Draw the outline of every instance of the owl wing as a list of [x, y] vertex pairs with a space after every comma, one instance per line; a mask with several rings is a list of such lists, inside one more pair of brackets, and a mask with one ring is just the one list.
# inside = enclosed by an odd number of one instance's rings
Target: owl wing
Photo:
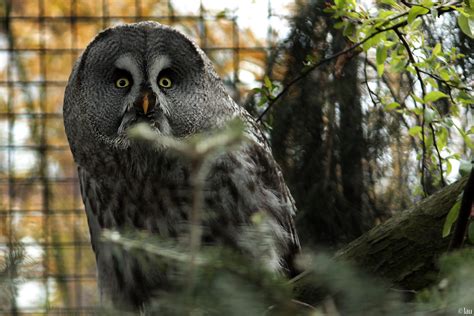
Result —
[[79, 166], [78, 167], [78, 175], [80, 186], [81, 194], [85, 208], [90, 234], [92, 247], [97, 256], [99, 249], [99, 245], [100, 235], [102, 230], [99, 222], [98, 215], [100, 210], [99, 207], [99, 197], [97, 193], [97, 187], [93, 178], [89, 175], [87, 171]]
[[263, 161], [260, 164], [265, 166], [266, 172], [262, 175], [264, 184], [276, 192], [280, 196], [281, 200], [282, 209], [279, 214], [280, 222], [289, 235], [290, 242], [288, 252], [284, 258], [286, 262], [288, 271], [290, 276], [295, 276], [297, 272], [293, 265], [294, 256], [300, 251], [300, 242], [296, 230], [294, 220], [297, 210], [294, 200], [288, 187], [285, 182], [281, 168], [275, 160], [272, 153], [270, 145], [263, 131], [253, 117], [244, 109], [240, 107], [240, 115], [247, 126], [247, 133], [256, 145], [252, 147], [255, 152], [251, 154], [257, 156], [261, 156]]
[[241, 114], [247, 124], [250, 128], [248, 131], [253, 137], [256, 142], [262, 149], [266, 154], [270, 161], [271, 167], [276, 170], [276, 175], [273, 180], [277, 183], [280, 188], [279, 192], [280, 191], [286, 202], [288, 206], [288, 214], [290, 215], [288, 224], [294, 236], [294, 243], [300, 247], [299, 239], [296, 233], [293, 217], [296, 215], [297, 210], [294, 198], [293, 198], [289, 189], [285, 182], [281, 168], [275, 160], [272, 153], [270, 144], [268, 140], [263, 131], [252, 115], [245, 110], [246, 109], [241, 108]]

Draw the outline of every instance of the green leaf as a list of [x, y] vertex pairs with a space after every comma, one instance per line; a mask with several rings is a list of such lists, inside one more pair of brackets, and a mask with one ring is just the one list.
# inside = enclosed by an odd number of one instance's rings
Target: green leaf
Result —
[[[362, 48], [366, 51], [370, 48], [375, 46], [380, 43], [387, 38], [386, 37], [385, 31], [384, 33], [380, 33], [374, 36], [362, 44]], [[370, 36], [370, 34], [369, 32], [366, 36], [366, 38]], [[376, 31], [374, 30], [373, 30], [374, 32]], [[372, 31], [371, 33], [373, 33]]]
[[441, 123], [445, 128], [450, 129], [454, 124], [454, 123], [451, 117], [443, 117], [443, 121], [442, 119]]
[[445, 69], [440, 69], [439, 72], [440, 77], [445, 81], [449, 81], [450, 80], [450, 76], [448, 71]]
[[424, 8], [416, 5], [412, 7], [411, 8], [409, 11], [407, 20], [408, 24], [411, 24], [419, 15], [423, 15], [429, 12], [429, 9]]
[[331, 14], [335, 12], [335, 6], [330, 6], [323, 9], [323, 11], [324, 13]]
[[459, 174], [460, 172], [461, 176], [467, 176], [471, 171], [472, 167], [472, 163], [468, 161], [460, 159]]
[[344, 27], [346, 23], [345, 21], [341, 21], [336, 23], [332, 26], [336, 29], [340, 29]]
[[257, 105], [257, 107], [261, 107], [262, 106], [268, 101], [267, 97], [262, 95], [262, 96], [258, 102]]
[[435, 89], [439, 89], [439, 86], [437, 81], [433, 78], [430, 77], [425, 79], [426, 83], [427, 83], [432, 87]]
[[460, 91], [458, 97], [461, 102], [465, 104], [474, 104], [474, 97], [473, 97], [469, 94], [463, 91]]
[[423, 23], [422, 19], [415, 19], [411, 24], [411, 29], [414, 30], [418, 30], [422, 23]]
[[437, 131], [437, 143], [439, 150], [441, 150], [446, 147], [448, 138], [448, 130], [444, 127], [440, 127]]
[[[470, 136], [471, 132], [470, 130], [465, 132], [463, 129], [456, 126], [455, 126], [458, 131], [461, 135], [464, 141], [467, 146], [468, 147], [472, 150], [474, 150], [474, 144]], [[472, 126], [471, 129], [473, 128]]]
[[265, 76], [264, 79], [264, 83], [265, 87], [269, 89], [270, 90], [271, 90], [273, 85], [269, 77], [267, 76]]
[[384, 71], [384, 64], [387, 57], [387, 48], [384, 44], [377, 46], [376, 53], [376, 57], [377, 71], [379, 76], [383, 76], [382, 75]]
[[[431, 133], [427, 134], [424, 140], [425, 142], [425, 148], [430, 149], [433, 144], [433, 138]], [[434, 155], [430, 155], [429, 154], [428, 159], [431, 158], [431, 160], [435, 159], [435, 157]], [[433, 162], [436, 163], [436, 161]]]
[[424, 112], [424, 116], [425, 122], [426, 124], [430, 124], [434, 119], [436, 116], [436, 111], [432, 109], [427, 107]]
[[415, 77], [417, 74], [416, 70], [412, 64], [408, 64], [406, 68], [406, 72], [407, 71], [414, 75]]
[[347, 23], [344, 28], [343, 33], [343, 35], [347, 37], [352, 36], [355, 32], [356, 29], [355, 24], [351, 23]]
[[380, 0], [380, 3], [389, 5], [393, 7], [396, 7], [397, 6], [397, 2], [394, 0]]
[[434, 3], [432, 0], [422, 0], [421, 3], [423, 6], [424, 7], [429, 8], [433, 7]]
[[433, 49], [432, 54], [432, 55], [437, 56], [440, 54], [441, 50], [441, 44], [439, 43], [437, 43]]
[[465, 141], [466, 146], [472, 150], [474, 150], [474, 145], [472, 140], [470, 136], [471, 135], [465, 134], [463, 136], [464, 143]]
[[450, 234], [453, 223], [454, 224], [458, 217], [461, 203], [461, 199], [459, 198], [450, 210], [447, 216], [443, 227], [443, 231], [442, 234], [443, 238], [447, 237]]
[[449, 97], [444, 93], [439, 91], [432, 91], [425, 95], [424, 99], [424, 103], [432, 102], [436, 101], [441, 98], [445, 98]]
[[396, 13], [395, 11], [387, 10], [385, 11], [381, 11], [379, 14], [378, 18], [383, 19], [385, 19], [392, 15]]
[[473, 38], [474, 38], [474, 19], [469, 17], [463, 16], [465, 15], [460, 14], [457, 19], [458, 24], [463, 33], [465, 33], [468, 37]]
[[422, 99], [413, 93], [411, 95], [415, 101], [420, 103], [424, 103], [423, 99]]
[[406, 60], [402, 59], [403, 58], [399, 55], [395, 55], [392, 53], [391, 57], [390, 66], [392, 71], [396, 72], [400, 72], [405, 70], [406, 62]]
[[413, 126], [415, 127], [411, 127], [408, 132], [410, 136], [419, 136], [422, 130], [421, 126]]
[[446, 160], [446, 164], [447, 166], [446, 173], [447, 175], [451, 174], [452, 169], [452, 165], [450, 161], [448, 160], [450, 159]]
[[335, 0], [334, 2], [337, 8], [342, 9], [350, 9], [355, 5], [355, 1], [353, 0]]
[[389, 111], [400, 107], [401, 105], [397, 102], [393, 102], [389, 104], [384, 107], [385, 110]]
[[418, 115], [422, 115], [423, 113], [423, 108], [421, 107], [416, 107], [409, 110], [411, 111], [411, 112], [418, 116]]

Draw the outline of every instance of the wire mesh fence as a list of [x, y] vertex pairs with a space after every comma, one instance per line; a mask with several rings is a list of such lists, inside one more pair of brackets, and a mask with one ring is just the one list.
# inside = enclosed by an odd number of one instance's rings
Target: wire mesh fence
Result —
[[215, 1], [101, 0], [1, 0], [0, 5], [0, 274], [0, 314], [47, 313], [54, 314], [89, 314], [98, 304], [94, 255], [90, 246], [88, 229], [80, 195], [75, 168], [67, 143], [62, 120], [62, 104], [64, 89], [74, 62], [91, 39], [101, 30], [112, 25], [147, 20], [173, 25], [193, 38], [210, 57], [233, 96], [238, 100], [263, 77], [267, 56], [276, 42], [285, 19], [276, 13], [270, 1], [243, 1], [229, 9], [224, 2], [217, 5]]

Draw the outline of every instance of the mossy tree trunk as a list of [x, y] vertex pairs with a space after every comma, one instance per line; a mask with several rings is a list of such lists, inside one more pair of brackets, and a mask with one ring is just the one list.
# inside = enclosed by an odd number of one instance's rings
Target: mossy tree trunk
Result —
[[340, 260], [347, 260], [362, 268], [370, 274], [383, 278], [395, 286], [405, 289], [419, 290], [433, 282], [437, 275], [436, 262], [440, 255], [447, 251], [450, 237], [442, 238], [442, 231], [446, 216], [465, 186], [467, 177], [455, 183], [444, 188], [418, 203], [410, 209], [399, 214], [382, 224], [374, 228], [349, 244], [339, 251], [335, 256]]

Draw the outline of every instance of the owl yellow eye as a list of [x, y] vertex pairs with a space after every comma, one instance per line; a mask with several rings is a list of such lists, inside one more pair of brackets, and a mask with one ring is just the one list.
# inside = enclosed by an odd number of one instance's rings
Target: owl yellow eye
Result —
[[115, 85], [118, 88], [125, 88], [129, 86], [130, 84], [130, 83], [129, 79], [122, 77], [124, 78], [120, 78], [116, 80]]
[[164, 76], [158, 79], [160, 80], [158, 82], [159, 86], [163, 87], [164, 88], [171, 88], [172, 86], [172, 82], [170, 78]]

